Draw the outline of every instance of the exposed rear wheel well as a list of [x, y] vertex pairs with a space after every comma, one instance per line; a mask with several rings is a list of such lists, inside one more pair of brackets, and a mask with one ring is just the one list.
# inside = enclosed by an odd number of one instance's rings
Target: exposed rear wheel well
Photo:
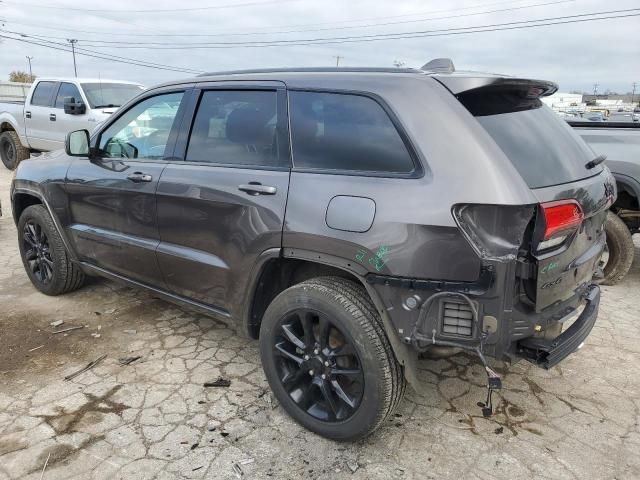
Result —
[[628, 211], [636, 212], [640, 211], [640, 200], [632, 187], [618, 180], [617, 181], [618, 196], [615, 203], [612, 205], [611, 210], [620, 217], [632, 233], [640, 229], [640, 218], [635, 215], [636, 214], [629, 215], [630, 212], [623, 212]]
[[15, 193], [13, 202], [14, 210], [14, 220], [17, 224], [22, 213], [26, 208], [32, 205], [42, 204], [42, 201], [37, 197], [29, 194], [21, 193]]
[[7, 122], [4, 122], [0, 123], [0, 132], [9, 131], [15, 131], [15, 130], [11, 124]]
[[278, 294], [290, 287], [312, 278], [324, 276], [339, 276], [360, 283], [355, 276], [339, 268], [303, 260], [278, 258], [269, 261], [263, 268], [256, 286], [250, 309], [248, 331], [252, 338], [257, 340], [263, 315], [269, 305]]

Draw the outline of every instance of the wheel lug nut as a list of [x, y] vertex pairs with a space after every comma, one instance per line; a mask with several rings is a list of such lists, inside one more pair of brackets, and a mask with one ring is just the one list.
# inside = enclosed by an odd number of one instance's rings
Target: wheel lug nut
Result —
[[308, 372], [310, 376], [313, 376], [314, 375], [314, 371], [313, 370], [309, 370], [309, 372]]
[[309, 360], [310, 356], [309, 358], [309, 355], [304, 355], [304, 360]]
[[330, 365], [328, 361], [325, 361], [324, 364], [325, 367], [328, 367]]
[[322, 374], [321, 377], [323, 380], [326, 379], [326, 375], [324, 374]]
[[319, 350], [317, 349], [315, 349], [314, 352], [315, 355], [319, 354]]

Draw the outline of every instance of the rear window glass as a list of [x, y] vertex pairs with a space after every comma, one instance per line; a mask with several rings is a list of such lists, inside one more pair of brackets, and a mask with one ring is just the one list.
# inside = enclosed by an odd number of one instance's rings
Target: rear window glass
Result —
[[593, 151], [586, 145], [566, 122], [538, 99], [529, 99], [525, 101], [509, 101], [508, 96], [496, 95], [482, 95], [480, 91], [467, 98], [464, 94], [458, 97], [465, 105], [511, 161], [530, 188], [538, 188], [566, 183], [589, 177], [600, 172], [602, 167], [587, 169], [584, 165], [595, 157]]
[[277, 120], [277, 93], [273, 91], [255, 91], [241, 90], [233, 91], [211, 90], [203, 93], [193, 125], [186, 156], [186, 161], [202, 162], [226, 165], [258, 166], [273, 167], [285, 166], [285, 162], [279, 160]]
[[38, 83], [34, 91], [33, 95], [31, 99], [31, 105], [36, 106], [48, 106], [52, 95], [55, 84], [55, 82], [48, 82], [44, 81]]
[[411, 173], [414, 168], [414, 163], [403, 141], [391, 120], [379, 103], [369, 97], [348, 94], [292, 91], [290, 96], [291, 132], [294, 164], [296, 168], [303, 168], [327, 170], [400, 173]]

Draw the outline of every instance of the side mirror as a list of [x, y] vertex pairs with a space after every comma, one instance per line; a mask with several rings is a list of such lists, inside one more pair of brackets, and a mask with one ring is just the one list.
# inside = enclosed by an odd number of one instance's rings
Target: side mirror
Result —
[[138, 148], [130, 143], [118, 141], [108, 141], [105, 150], [108, 154], [108, 158], [121, 158], [134, 159], [138, 157]]
[[84, 129], [71, 132], [66, 135], [65, 144], [65, 151], [68, 156], [81, 157], [90, 157], [90, 136], [88, 130]]
[[80, 100], [76, 101], [75, 97], [64, 97], [64, 111], [66, 114], [77, 115], [84, 114], [86, 111], [86, 105]]

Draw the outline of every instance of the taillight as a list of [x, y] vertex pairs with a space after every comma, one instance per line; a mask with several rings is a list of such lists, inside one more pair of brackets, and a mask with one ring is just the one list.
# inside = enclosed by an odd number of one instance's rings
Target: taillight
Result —
[[538, 245], [538, 250], [546, 250], [563, 244], [567, 238], [579, 228], [584, 218], [584, 213], [579, 203], [575, 200], [563, 200], [552, 202], [544, 203], [540, 205], [543, 213], [544, 225], [544, 231], [542, 239]]

